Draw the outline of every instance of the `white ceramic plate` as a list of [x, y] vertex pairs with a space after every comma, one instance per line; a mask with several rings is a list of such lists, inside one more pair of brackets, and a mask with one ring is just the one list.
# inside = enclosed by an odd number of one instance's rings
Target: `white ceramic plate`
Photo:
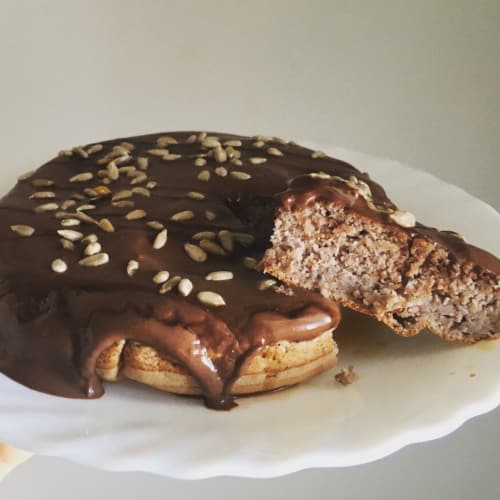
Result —
[[[110, 470], [141, 470], [179, 478], [200, 478], [224, 475], [255, 477], [272, 477], [311, 467], [356, 465], [381, 458], [411, 443], [431, 440], [450, 433], [468, 419], [491, 410], [500, 404], [500, 342], [494, 341], [467, 347], [446, 343], [426, 333], [411, 339], [402, 339], [369, 319], [348, 314], [337, 336], [340, 352], [340, 367], [353, 364], [360, 380], [344, 388], [334, 382], [335, 369], [307, 383], [286, 391], [239, 400], [239, 407], [230, 412], [208, 411], [199, 401], [165, 394], [131, 383], [111, 385], [102, 399], [93, 401], [71, 400], [44, 395], [25, 388], [0, 375], [0, 440], [38, 453], [63, 457], [85, 464]], [[495, 210], [461, 190], [429, 175], [394, 162], [332, 148], [323, 148], [330, 153], [351, 162], [383, 183], [396, 204], [417, 214], [421, 222], [459, 231], [468, 239], [498, 255], [500, 251], [500, 216]]]

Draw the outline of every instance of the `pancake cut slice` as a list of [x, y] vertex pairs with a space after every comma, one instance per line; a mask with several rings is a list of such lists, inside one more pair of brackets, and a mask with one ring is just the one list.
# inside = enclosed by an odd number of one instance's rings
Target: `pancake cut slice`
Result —
[[466, 243], [457, 233], [441, 231], [418, 224], [411, 213], [398, 210], [386, 196], [381, 187], [370, 180], [365, 182], [352, 175], [350, 180], [321, 173], [297, 178], [283, 195], [276, 213], [271, 241], [272, 247], [267, 250], [260, 268], [288, 284], [311, 290], [320, 291], [322, 295], [350, 308], [374, 317], [402, 336], [412, 336], [426, 328], [445, 339], [472, 343], [481, 339], [498, 337], [500, 333], [500, 263], [493, 255]]

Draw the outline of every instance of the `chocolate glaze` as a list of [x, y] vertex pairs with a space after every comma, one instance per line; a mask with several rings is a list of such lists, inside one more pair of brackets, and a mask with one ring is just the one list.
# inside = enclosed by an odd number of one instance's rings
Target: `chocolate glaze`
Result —
[[[213, 133], [221, 141], [241, 139], [241, 165], [208, 157], [206, 167], [194, 166], [195, 155], [208, 153], [210, 149], [185, 140], [197, 132], [167, 133], [179, 142], [168, 146], [169, 153], [183, 155], [178, 159], [166, 160], [148, 153], [164, 133], [102, 142], [103, 150], [85, 159], [77, 154], [58, 156], [44, 165], [30, 178], [20, 182], [0, 201], [0, 372], [31, 388], [65, 397], [90, 398], [102, 396], [103, 387], [95, 372], [96, 360], [101, 352], [118, 340], [125, 338], [149, 345], [177, 360], [198, 380], [208, 405], [215, 408], [230, 408], [233, 403], [229, 391], [243, 364], [262, 347], [280, 340], [309, 340], [338, 324], [340, 315], [337, 305], [312, 292], [296, 289], [281, 291], [277, 288], [258, 291], [256, 284], [264, 275], [241, 264], [244, 256], [261, 257], [268, 243], [276, 207], [282, 202], [289, 207], [319, 198], [340, 200], [344, 203], [363, 205], [366, 212], [374, 216], [360, 197], [343, 183], [312, 178], [303, 174], [321, 171], [347, 179], [353, 175], [369, 184], [377, 205], [395, 209], [381, 187], [347, 163], [331, 158], [312, 158], [310, 150], [274, 139], [266, 139], [263, 149], [260, 139]], [[103, 184], [96, 172], [107, 167], [96, 162], [124, 140], [133, 145], [129, 160], [118, 166], [136, 165], [138, 157], [149, 157], [148, 181], [157, 181], [150, 198], [133, 195], [134, 207], [147, 211], [146, 219], [129, 221], [123, 216], [132, 209], [111, 206], [109, 196], [96, 197], [88, 194], [77, 204], [93, 204], [97, 207], [86, 212], [96, 219], [109, 218], [117, 231], [108, 234], [89, 222], [72, 228], [86, 234], [95, 233], [110, 258], [109, 263], [98, 267], [84, 267], [78, 264], [85, 246], [78, 242], [74, 251], [62, 250], [56, 231], [62, 227], [54, 212], [35, 213], [33, 208], [43, 203], [81, 197], [83, 190]], [[222, 230], [253, 233], [257, 241], [248, 248], [236, 243], [233, 251], [224, 256], [210, 255], [205, 263], [196, 263], [186, 255], [183, 246], [197, 231]], [[472, 258], [485, 267], [499, 264], [488, 254], [444, 233], [420, 225], [410, 231], [433, 238], [457, 254]], [[194, 291], [186, 298], [175, 290], [161, 296], [151, 277], [162, 269], [192, 280]], [[163, 249], [153, 250], [152, 242], [157, 232], [145, 224], [152, 220], [162, 221], [168, 229], [168, 242]], [[226, 307], [210, 307], [197, 302], [196, 293], [202, 290], [216, 291], [225, 299]], [[214, 168], [222, 165], [230, 171], [242, 171], [251, 174], [249, 181], [215, 175]], [[218, 270], [233, 271], [234, 279], [227, 281], [205, 281], [205, 274]], [[113, 194], [130, 187], [131, 179], [124, 173], [108, 186]], [[16, 223], [35, 227], [34, 236], [21, 237], [9, 228]], [[64, 274], [51, 271], [51, 261], [62, 257], [69, 266]], [[29, 195], [39, 190], [55, 192], [55, 200], [33, 200]], [[194, 219], [174, 222], [169, 216], [183, 210], [193, 210]], [[71, 183], [69, 179], [80, 172], [93, 172], [94, 178], [86, 182]], [[124, 269], [131, 258], [140, 262], [140, 268], [134, 276], [128, 276]], [[50, 179], [55, 184], [48, 187], [33, 187], [33, 179]], [[202, 192], [207, 198], [193, 201], [185, 195], [191, 191]], [[197, 176], [204, 168], [212, 173], [209, 181], [198, 180]], [[253, 164], [248, 160], [253, 157], [267, 158], [266, 164]], [[205, 210], [215, 211], [216, 219], [207, 220]], [[284, 156], [266, 152], [269, 147], [277, 148]]]

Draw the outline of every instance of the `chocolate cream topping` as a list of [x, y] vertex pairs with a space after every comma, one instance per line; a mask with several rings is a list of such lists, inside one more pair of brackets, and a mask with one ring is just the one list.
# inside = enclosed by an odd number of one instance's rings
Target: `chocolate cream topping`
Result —
[[[379, 186], [348, 164], [276, 138], [192, 132], [176, 132], [113, 140], [64, 151], [33, 173], [22, 176], [17, 184], [0, 202], [0, 372], [31, 388], [65, 397], [92, 398], [103, 395], [103, 387], [94, 370], [100, 353], [121, 339], [134, 340], [150, 346], [180, 362], [198, 380], [208, 405], [215, 408], [231, 408], [230, 388], [244, 363], [263, 347], [281, 340], [299, 341], [312, 339], [339, 324], [339, 306], [310, 291], [286, 288], [253, 268], [268, 244], [275, 210], [279, 203], [291, 205], [326, 195], [352, 203], [368, 204], [346, 181], [364, 182], [370, 189], [371, 202], [388, 212], [396, 209]], [[410, 230], [439, 241], [461, 256], [476, 259], [479, 265], [490, 266], [495, 258], [451, 235], [418, 225]], [[332, 180], [308, 176], [318, 172], [337, 177]]]

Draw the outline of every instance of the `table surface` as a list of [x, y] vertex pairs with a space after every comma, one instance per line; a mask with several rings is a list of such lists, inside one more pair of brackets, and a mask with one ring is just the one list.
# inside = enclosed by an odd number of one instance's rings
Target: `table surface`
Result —
[[[500, 79], [500, 2], [493, 1], [444, 0], [359, 2], [313, 1], [234, 2], [221, 0], [172, 2], [119, 0], [53, 1], [38, 2], [3, 0], [0, 6], [0, 133], [2, 148], [2, 185], [9, 186], [20, 172], [31, 169], [61, 148], [104, 138], [171, 129], [202, 129], [278, 135], [329, 143], [405, 162], [460, 186], [500, 209], [500, 97], [497, 90]], [[220, 478], [189, 483], [140, 473], [111, 473], [93, 470], [59, 459], [35, 456], [0, 483], [0, 498], [6, 500], [107, 498], [123, 500], [162, 494], [184, 498], [247, 498], [262, 497], [370, 499], [437, 499], [500, 498], [500, 481], [498, 477], [500, 414], [498, 410], [472, 420], [448, 437], [433, 442], [411, 446], [379, 462], [351, 468], [311, 470], [272, 480]]]

